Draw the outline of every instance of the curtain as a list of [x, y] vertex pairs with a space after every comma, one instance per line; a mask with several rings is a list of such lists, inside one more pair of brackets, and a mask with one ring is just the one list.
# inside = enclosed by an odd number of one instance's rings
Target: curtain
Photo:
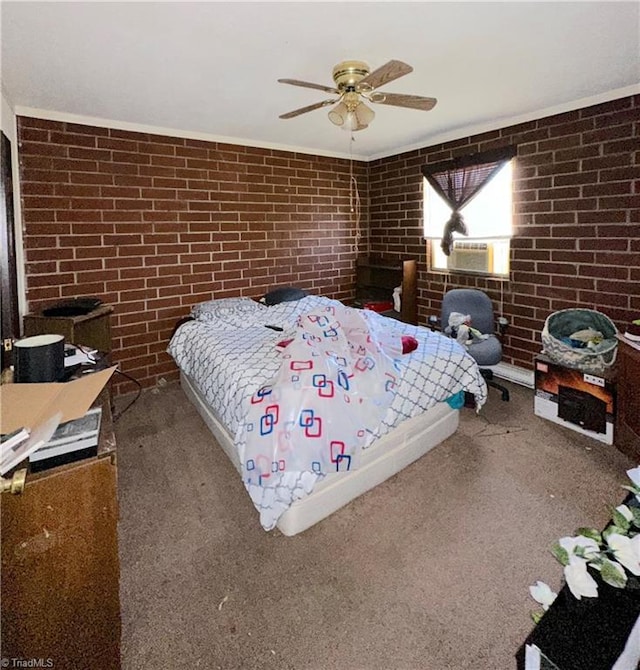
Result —
[[460, 209], [467, 204], [516, 152], [514, 146], [501, 149], [465, 156], [431, 166], [424, 166], [421, 171], [430, 184], [452, 209], [452, 213], [443, 230], [441, 249], [449, 257], [453, 243], [453, 233], [457, 232], [464, 235], [469, 234]]

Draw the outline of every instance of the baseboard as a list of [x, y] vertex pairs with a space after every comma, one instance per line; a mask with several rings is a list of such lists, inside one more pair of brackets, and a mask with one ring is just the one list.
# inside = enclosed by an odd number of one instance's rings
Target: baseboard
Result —
[[494, 366], [488, 366], [493, 371], [495, 376], [505, 380], [525, 386], [529, 388], [533, 389], [535, 385], [534, 376], [534, 372], [511, 364], [501, 362]]

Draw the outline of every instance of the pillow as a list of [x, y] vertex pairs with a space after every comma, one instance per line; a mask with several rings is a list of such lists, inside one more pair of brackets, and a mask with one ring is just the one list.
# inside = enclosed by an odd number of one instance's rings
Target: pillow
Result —
[[266, 310], [265, 306], [249, 298], [224, 298], [222, 299], [216, 299], [197, 304], [191, 309], [191, 317], [201, 321], [219, 321], [224, 322], [237, 319], [241, 320], [246, 317], [262, 310]]
[[293, 287], [279, 287], [268, 292], [263, 298], [264, 302], [267, 306], [275, 305], [284, 302], [296, 301], [308, 295], [308, 291]]

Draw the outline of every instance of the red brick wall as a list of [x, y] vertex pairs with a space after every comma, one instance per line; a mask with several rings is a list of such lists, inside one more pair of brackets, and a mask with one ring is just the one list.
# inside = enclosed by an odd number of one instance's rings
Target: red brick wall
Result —
[[[66, 296], [97, 295], [113, 305], [114, 361], [148, 387], [160, 377], [175, 379], [177, 372], [165, 349], [175, 322], [200, 300], [233, 295], [259, 296], [272, 286], [291, 283], [341, 300], [353, 296], [356, 248], [391, 259], [418, 258], [420, 323], [439, 311], [444, 288], [474, 285], [488, 292], [511, 323], [505, 340], [505, 361], [528, 368], [540, 345], [540, 331], [549, 312], [578, 305], [606, 312], [620, 327], [640, 314], [640, 109], [640, 98], [636, 96], [354, 166], [360, 189], [362, 240], [351, 209], [349, 161], [19, 117], [19, 145], [28, 301], [32, 311]], [[444, 275], [428, 272], [422, 232], [422, 164], [513, 143], [518, 146], [515, 175], [515, 230], [509, 283], [463, 274]]]
[[[502, 296], [504, 314], [510, 321], [505, 343], [505, 361], [531, 369], [533, 355], [541, 350], [540, 334], [547, 316], [556, 310], [577, 306], [603, 311], [622, 329], [631, 318], [640, 318], [640, 96], [635, 96], [386, 158], [369, 163], [370, 244], [373, 252], [389, 258], [417, 258], [419, 262], [419, 321], [425, 324], [428, 314], [439, 314], [442, 292], [452, 287], [479, 287], [494, 299], [498, 312]], [[504, 282], [458, 273], [448, 276], [427, 271], [427, 252], [422, 236], [422, 177], [420, 169], [424, 164], [505, 145], [517, 145], [514, 192], [514, 236], [512, 243], [510, 282]]]
[[[18, 119], [23, 228], [26, 259], [27, 298], [30, 312], [64, 297], [95, 294], [115, 307], [112, 324], [113, 360], [147, 387], [161, 378], [174, 379], [178, 372], [165, 350], [175, 322], [200, 300], [239, 295], [257, 297], [276, 285], [295, 285], [339, 299], [353, 296], [357, 233], [349, 192], [349, 161], [330, 158], [107, 129], [24, 117]], [[366, 165], [353, 165], [362, 190], [366, 190]], [[362, 216], [366, 221], [366, 196]]]

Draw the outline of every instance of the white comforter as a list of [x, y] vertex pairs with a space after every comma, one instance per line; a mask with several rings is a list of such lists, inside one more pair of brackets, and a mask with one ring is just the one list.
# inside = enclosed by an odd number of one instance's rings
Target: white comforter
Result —
[[[339, 303], [323, 297], [308, 296], [300, 300], [268, 307], [249, 299], [227, 299], [210, 301], [194, 308], [192, 315], [196, 319], [181, 326], [170, 342], [169, 351], [183, 372], [192, 379], [235, 441], [241, 464], [244, 460], [246, 443], [245, 427], [252, 396], [276, 377], [283, 360], [283, 349], [277, 346], [279, 342], [295, 337], [298, 316], [333, 306], [344, 307]], [[397, 358], [398, 375], [393, 398], [378, 426], [370, 431], [364, 448], [402, 422], [462, 391], [474, 393], [478, 408], [486, 401], [486, 385], [475, 362], [464, 349], [453, 340], [424, 328], [410, 325], [363, 310], [361, 315], [376, 328], [383, 328], [390, 338], [401, 339], [402, 335], [414, 336], [418, 342], [417, 350]], [[275, 526], [280, 515], [296, 500], [310, 493], [315, 483], [324, 473], [304, 471], [278, 473], [263, 485], [245, 481], [249, 493], [260, 514], [261, 523], [267, 531]], [[283, 331], [275, 331], [265, 326], [276, 326]]]

